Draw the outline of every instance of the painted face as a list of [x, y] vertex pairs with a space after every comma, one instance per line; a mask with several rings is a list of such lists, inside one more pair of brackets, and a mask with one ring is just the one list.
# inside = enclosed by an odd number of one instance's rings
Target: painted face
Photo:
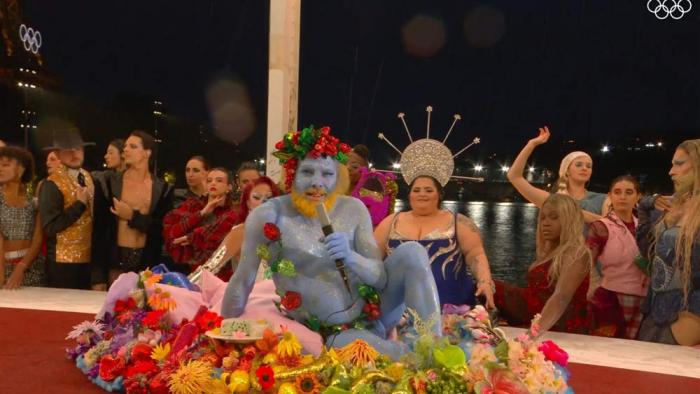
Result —
[[273, 194], [270, 186], [264, 183], [255, 186], [251, 191], [250, 196], [247, 202], [248, 207], [251, 211], [269, 199], [273, 197]]
[[259, 171], [252, 169], [247, 169], [239, 172], [238, 177], [238, 185], [240, 190], [244, 190], [247, 185], [260, 178], [260, 174]]
[[298, 193], [303, 194], [306, 200], [316, 203], [325, 201], [327, 195], [335, 189], [338, 175], [337, 161], [329, 157], [315, 159], [308, 158], [301, 161], [297, 168], [294, 183], [294, 187]]
[[82, 146], [77, 148], [69, 149], [63, 149], [56, 151], [56, 155], [62, 164], [69, 168], [76, 169], [80, 168], [82, 166], [84, 159], [84, 151]]
[[2, 184], [13, 181], [18, 181], [21, 177], [25, 169], [20, 165], [18, 161], [12, 158], [6, 157], [0, 157], [0, 184]]
[[191, 159], [187, 162], [185, 171], [186, 181], [189, 188], [197, 187], [205, 183], [207, 175], [207, 171], [206, 171], [202, 162], [196, 159]]
[[639, 194], [633, 182], [622, 180], [613, 185], [609, 194], [614, 211], [631, 211], [637, 203], [639, 199]]
[[589, 181], [591, 177], [592, 173], [592, 168], [593, 164], [591, 159], [587, 157], [583, 156], [575, 159], [570, 165], [568, 170], [569, 178], [576, 181], [585, 183]]
[[673, 181], [676, 193], [684, 193], [692, 190], [694, 178], [694, 174], [693, 167], [690, 156], [682, 149], [677, 149], [674, 154], [672, 161], [672, 166], [669, 173]]
[[361, 175], [359, 169], [367, 166], [367, 165], [364, 159], [356, 153], [351, 151], [348, 155], [347, 167], [348, 169], [350, 180], [353, 184], [357, 182]]
[[539, 222], [540, 220], [540, 236], [546, 241], [558, 241], [561, 231], [561, 224], [558, 212], [551, 204], [545, 204], [540, 211]]
[[115, 146], [109, 145], [106, 152], [104, 156], [105, 163], [107, 168], [114, 169], [118, 168], [122, 162], [121, 153]]
[[412, 210], [430, 211], [438, 209], [440, 195], [434, 182], [431, 178], [423, 177], [418, 177], [413, 183], [413, 185], [409, 193], [409, 202]]
[[59, 159], [55, 151], [51, 151], [47, 156], [46, 163], [47, 172], [50, 176], [61, 164], [61, 162]]
[[212, 170], [207, 174], [206, 181], [206, 185], [207, 191], [210, 196], [216, 197], [224, 195], [231, 191], [231, 186], [228, 182], [228, 175], [224, 171], [216, 170]]
[[132, 135], [126, 140], [124, 150], [124, 157], [126, 165], [132, 165], [146, 161], [147, 163], [152, 151], [144, 149], [142, 140], [137, 136]]

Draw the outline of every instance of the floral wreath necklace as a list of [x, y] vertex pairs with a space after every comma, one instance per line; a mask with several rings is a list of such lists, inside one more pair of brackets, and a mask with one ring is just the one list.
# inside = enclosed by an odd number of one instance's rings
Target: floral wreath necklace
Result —
[[[375, 288], [363, 283], [357, 286], [358, 294], [365, 304], [360, 315], [350, 322], [341, 324], [328, 324], [304, 309], [302, 295], [298, 292], [286, 290], [276, 283], [276, 292], [281, 298], [280, 302], [275, 302], [277, 309], [283, 314], [288, 316], [291, 311], [299, 310], [304, 317], [300, 322], [312, 330], [319, 333], [325, 338], [351, 328], [360, 329], [367, 329], [373, 327], [373, 322], [381, 316], [380, 301], [379, 294]], [[264, 226], [263, 230], [265, 238], [269, 241], [269, 244], [259, 244], [255, 252], [259, 258], [268, 262], [268, 266], [265, 272], [265, 278], [269, 279], [277, 275], [291, 278], [296, 277], [297, 273], [295, 265], [291, 260], [282, 257], [283, 247], [280, 228], [273, 223], [267, 222]], [[353, 305], [358, 301], [354, 300]]]

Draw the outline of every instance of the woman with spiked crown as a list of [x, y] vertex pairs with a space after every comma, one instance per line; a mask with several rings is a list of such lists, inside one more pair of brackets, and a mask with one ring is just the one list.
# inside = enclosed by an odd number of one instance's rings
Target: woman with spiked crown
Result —
[[[395, 248], [408, 241], [416, 241], [424, 247], [429, 255], [431, 268], [437, 287], [441, 305], [476, 305], [476, 296], [483, 296], [486, 300], [486, 307], [495, 308], [494, 301], [495, 286], [491, 276], [489, 264], [478, 229], [471, 219], [461, 214], [451, 212], [441, 208], [443, 189], [451, 177], [454, 166], [453, 155], [443, 143], [429, 138], [429, 133], [427, 138], [414, 141], [401, 154], [401, 172], [409, 188], [409, 211], [391, 214], [378, 225], [375, 231], [375, 238], [384, 255], [391, 255]], [[433, 108], [428, 107], [429, 115]], [[460, 118], [456, 114], [455, 121]]]

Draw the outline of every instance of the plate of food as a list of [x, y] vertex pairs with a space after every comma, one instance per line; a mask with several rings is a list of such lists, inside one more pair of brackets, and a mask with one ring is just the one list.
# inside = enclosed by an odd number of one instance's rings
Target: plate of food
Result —
[[267, 322], [263, 320], [258, 320], [233, 318], [223, 320], [220, 327], [214, 330], [208, 331], [204, 334], [213, 339], [236, 343], [248, 343], [263, 339], [263, 332], [270, 327]]

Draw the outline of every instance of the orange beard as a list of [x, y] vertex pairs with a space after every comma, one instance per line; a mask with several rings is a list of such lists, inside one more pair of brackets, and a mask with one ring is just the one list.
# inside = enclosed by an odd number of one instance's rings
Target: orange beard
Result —
[[[292, 187], [291, 198], [292, 204], [302, 215], [309, 218], [313, 218], [317, 216], [316, 209], [318, 202], [307, 199], [304, 192], [301, 192]], [[339, 194], [338, 188], [337, 188], [327, 195], [323, 203], [327, 211], [331, 211]]]

